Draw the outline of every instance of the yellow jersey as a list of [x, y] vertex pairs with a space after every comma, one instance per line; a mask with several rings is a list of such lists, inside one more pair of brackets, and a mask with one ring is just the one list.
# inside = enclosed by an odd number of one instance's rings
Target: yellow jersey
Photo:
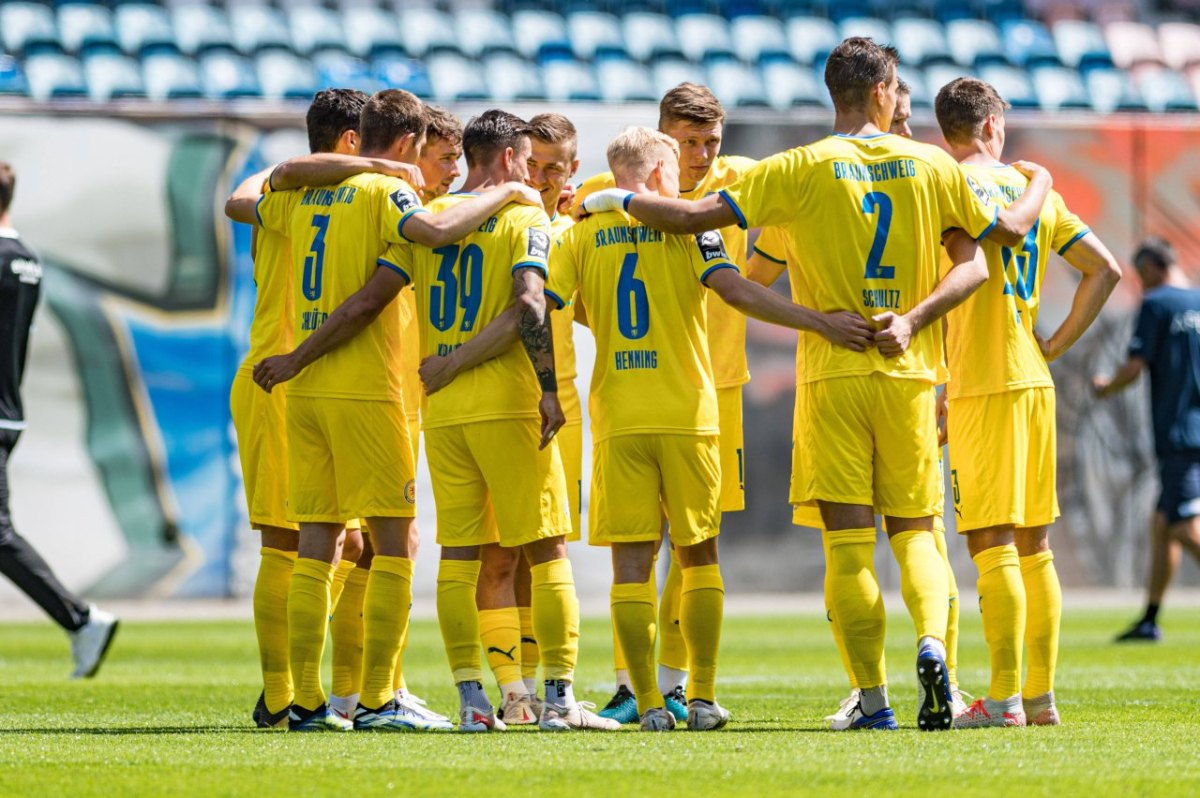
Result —
[[[746, 352], [746, 316], [729, 306], [714, 292], [705, 292], [708, 306], [708, 335], [716, 385], [718, 389], [743, 385], [750, 380]], [[699, 199], [735, 183], [747, 172], [757, 164], [756, 160], [740, 156], [718, 156], [703, 180], [691, 190], [681, 192], [680, 197], [684, 199]], [[719, 230], [725, 243], [729, 257], [744, 272], [748, 256], [748, 231], [737, 225], [732, 225]], [[576, 207], [590, 194], [598, 190], [615, 186], [615, 181], [610, 171], [587, 179], [579, 187], [575, 200]]]
[[[566, 306], [560, 310], [552, 312], [551, 319], [556, 371], [561, 405], [563, 409], [567, 424], [577, 424], [582, 422], [581, 409], [575, 379], [577, 375], [577, 365], [574, 341], [575, 297], [567, 297]], [[573, 226], [574, 221], [570, 215], [556, 213], [550, 220], [551, 238], [556, 242]]]
[[[335, 186], [266, 193], [256, 205], [260, 226], [287, 236], [293, 241], [292, 258], [295, 339], [298, 345], [321, 326], [335, 309], [364, 286], [379, 265], [378, 260], [390, 242], [404, 241], [401, 228], [414, 213], [425, 212], [414, 189], [402, 179], [376, 174], [358, 174]], [[386, 311], [351, 340], [308, 366], [290, 383], [289, 395], [376, 400], [401, 400], [401, 379], [395, 367], [401, 354], [399, 314]]]
[[401, 387], [406, 415], [411, 419], [416, 418], [419, 414], [423, 392], [418, 371], [420, 363], [419, 327], [417, 319], [416, 296], [414, 288], [410, 284], [402, 290], [394, 302], [395, 310], [399, 317], [400, 335], [400, 356], [397, 366], [400, 372]]
[[[249, 334], [249, 347], [238, 371], [250, 372], [256, 363], [268, 357], [289, 352], [294, 348], [292, 277], [292, 257], [289, 239], [284, 234], [260, 226], [255, 230], [256, 240], [253, 275], [256, 292], [254, 309]], [[264, 181], [264, 192], [269, 190]]]
[[694, 236], [668, 235], [641, 225], [622, 212], [612, 211], [591, 216], [574, 226], [555, 246], [547, 296], [560, 305], [577, 291], [586, 310], [598, 350], [588, 399], [594, 442], [618, 435], [652, 433], [717, 435], [719, 431], [718, 405], [708, 346], [703, 282], [715, 269], [737, 268], [727, 256], [719, 233], [714, 231]]
[[[434, 249], [407, 243], [390, 247], [384, 258], [392, 267], [409, 276], [415, 287], [421, 358], [448, 354], [472, 338], [513, 303], [513, 272], [522, 267], [534, 267], [546, 274], [551, 240], [549, 220], [542, 209], [510, 203], [457, 243]], [[431, 396], [423, 395], [421, 409], [422, 427], [426, 429], [496, 419], [537, 418], [541, 392], [534, 369], [522, 344], [516, 341], [505, 353], [459, 375], [446, 387]], [[428, 209], [437, 212], [469, 199], [475, 194], [451, 193], [431, 202]]]
[[[1011, 249], [989, 241], [981, 242], [989, 268], [989, 281], [946, 316], [949, 325], [947, 349], [951, 379], [947, 389], [952, 399], [1033, 387], [1054, 387], [1050, 371], [1035, 336], [1041, 286], [1051, 251], [1063, 254], [1090, 230], [1085, 223], [1068, 210], [1060, 194], [1051, 191], [1036, 221], [1020, 246]], [[1029, 181], [1013, 167], [965, 164], [961, 167], [998, 206], [1007, 206], [1022, 195]]]
[[[906, 313], [933, 291], [939, 276], [940, 234], [955, 226], [980, 239], [996, 224], [998, 208], [945, 151], [935, 146], [883, 133], [869, 136], [836, 135], [773, 156], [761, 162], [733, 186], [720, 192], [737, 216], [742, 228], [780, 226], [786, 231], [790, 253], [798, 255], [805, 279], [797, 285], [799, 303], [822, 312], [841, 310], [857, 312], [868, 319], [883, 312]], [[837, 347], [818, 335], [802, 335], [804, 382], [874, 373], [935, 383], [944, 347], [941, 325], [934, 323], [916, 333], [903, 357], [886, 359], [875, 347], [861, 353]]]

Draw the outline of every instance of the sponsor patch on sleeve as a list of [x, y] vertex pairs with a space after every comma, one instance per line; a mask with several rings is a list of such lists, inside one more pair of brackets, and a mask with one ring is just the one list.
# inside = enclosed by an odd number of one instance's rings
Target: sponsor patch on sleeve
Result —
[[402, 188], [395, 191], [390, 194], [390, 198], [400, 213], [405, 214], [411, 210], [420, 206], [420, 201], [414, 192], [406, 188]]
[[550, 238], [547, 232], [539, 228], [534, 227], [528, 229], [528, 238], [527, 257], [543, 260], [548, 259], [550, 246]]
[[982, 204], [987, 205], [991, 204], [991, 199], [989, 193], [972, 177], [968, 175], [966, 179], [969, 187]]
[[695, 236], [698, 247], [705, 263], [718, 259], [729, 260], [722, 237], [718, 231], [706, 231]]

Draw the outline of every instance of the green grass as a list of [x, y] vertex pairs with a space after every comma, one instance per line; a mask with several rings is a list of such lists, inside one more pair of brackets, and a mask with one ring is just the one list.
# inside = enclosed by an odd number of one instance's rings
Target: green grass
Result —
[[[765, 795], [820, 792], [940, 795], [999, 792], [1068, 796], [1187, 794], [1200, 790], [1200, 691], [1197, 687], [1200, 611], [1177, 609], [1168, 614], [1165, 644], [1118, 647], [1109, 642], [1130, 613], [1073, 611], [1065, 619], [1057, 688], [1063, 727], [927, 734], [913, 730], [916, 696], [909, 622], [901, 617], [890, 618], [889, 657], [893, 703], [905, 729], [897, 733], [830, 733], [820, 721], [846, 690], [823, 617], [730, 618], [725, 626], [719, 694], [736, 721], [719, 733], [545, 735], [526, 730], [484, 736], [349, 734], [302, 735], [254, 731], [247, 718], [259, 690], [252, 626], [242, 622], [130, 623], [123, 627], [100, 677], [85, 683], [67, 682], [68, 658], [64, 637], [48, 623], [0, 625], [0, 795], [66, 796], [399, 794], [576, 795]], [[456, 704], [436, 624], [416, 622], [406, 663], [411, 686], [446, 713]], [[602, 704], [609, 694], [609, 636], [604, 620], [585, 622], [577, 693]], [[965, 612], [960, 676], [964, 688], [981, 694], [986, 687], [986, 657], [977, 615]]]

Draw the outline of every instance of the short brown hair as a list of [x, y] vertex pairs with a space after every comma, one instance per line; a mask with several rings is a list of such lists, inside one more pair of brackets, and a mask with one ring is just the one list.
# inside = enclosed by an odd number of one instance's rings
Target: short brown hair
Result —
[[1157, 236], [1149, 236], [1140, 242], [1133, 258], [1135, 267], [1141, 268], [1143, 263], [1150, 263], [1161, 269], [1165, 269], [1177, 263], [1176, 253], [1172, 245], [1164, 238]]
[[836, 109], [843, 110], [864, 110], [871, 91], [878, 83], [889, 81], [899, 62], [898, 52], [892, 47], [880, 45], [867, 37], [852, 37], [844, 40], [832, 50], [825, 65], [824, 80]]
[[395, 89], [388, 89], [376, 93], [367, 101], [362, 112], [359, 128], [361, 142], [360, 152], [375, 153], [389, 149], [401, 137], [411, 133], [419, 144], [426, 132], [427, 122], [424, 104], [411, 92]]
[[359, 127], [362, 111], [369, 98], [364, 92], [352, 89], [335, 88], [320, 91], [315, 95], [306, 115], [306, 125], [310, 149], [312, 153], [333, 152], [341, 136], [348, 130], [355, 130]]
[[536, 115], [529, 120], [530, 136], [541, 143], [550, 144], [568, 144], [570, 159], [574, 162], [577, 152], [577, 130], [571, 121], [565, 116], [555, 113], [544, 113]]
[[943, 135], [947, 142], [965, 142], [982, 137], [984, 123], [989, 115], [1001, 116], [1010, 105], [1003, 99], [992, 85], [976, 78], [960, 77], [941, 87], [935, 99], [935, 114]]
[[653, 169], [663, 148], [677, 160], [679, 156], [679, 146], [677, 141], [663, 132], [645, 127], [628, 127], [615, 137], [608, 146], [606, 154], [610, 169], [618, 179], [626, 177], [643, 181]]
[[482, 166], [494, 158], [498, 152], [510, 147], [516, 148], [521, 139], [530, 137], [530, 125], [519, 117], [499, 109], [491, 109], [472, 119], [464, 130], [463, 147], [468, 167]]
[[659, 129], [676, 122], [683, 122], [698, 125], [706, 125], [724, 121], [725, 110], [707, 86], [686, 82], [680, 84], [666, 93], [660, 102]]
[[425, 109], [427, 121], [426, 137], [427, 143], [436, 139], [441, 139], [455, 145], [461, 144], [463, 136], [463, 124], [452, 112], [439, 106], [434, 106], [426, 104]]
[[16, 177], [11, 165], [6, 162], [0, 161], [0, 214], [6, 213], [10, 207], [14, 196]]

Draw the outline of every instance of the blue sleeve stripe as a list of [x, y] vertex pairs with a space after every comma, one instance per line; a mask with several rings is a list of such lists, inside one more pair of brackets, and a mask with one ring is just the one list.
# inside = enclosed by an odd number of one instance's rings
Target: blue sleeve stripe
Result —
[[566, 302], [554, 292], [548, 288], [544, 288], [544, 294], [557, 304], [558, 309], [562, 309], [566, 306]]
[[983, 240], [997, 225], [999, 220], [999, 205], [995, 209], [994, 216], [992, 221], [979, 236], [975, 237], [977, 241]]
[[740, 274], [740, 271], [735, 264], [725, 261], [727, 262], [720, 262], [710, 267], [701, 275], [700, 280], [701, 283], [706, 283], [707, 278], [715, 271], [723, 269], [731, 269]]
[[1059, 249], [1057, 251], [1060, 256], [1065, 254], [1065, 252], [1082, 238], [1091, 232], [1090, 228], [1086, 228], [1074, 236]]
[[746, 218], [742, 211], [735, 201], [730, 197], [726, 190], [720, 190], [719, 195], [729, 206], [735, 213], [738, 219], [738, 226], [742, 229], [748, 229]]
[[756, 246], [753, 247], [753, 252], [774, 263], [781, 265], [786, 265], [786, 260], [779, 259], [769, 254]]
[[261, 216], [260, 207], [263, 201], [266, 199], [267, 195], [265, 194], [259, 197], [255, 204], [255, 213], [257, 221], [259, 227], [265, 227]]
[[383, 258], [379, 258], [377, 261], [377, 266], [388, 268], [402, 276], [408, 283], [412, 283], [411, 277], [408, 272], [399, 266]]
[[429, 213], [428, 209], [422, 207], [418, 207], [411, 210], [402, 217], [397, 226], [397, 232], [400, 237], [407, 241], [412, 241], [404, 235], [403, 230], [405, 223], [416, 214], [421, 213]]
[[628, 212], [629, 205], [632, 199], [636, 195], [632, 192], [629, 192], [626, 196], [622, 204], [624, 211]]
[[524, 268], [536, 268], [541, 272], [544, 278], [548, 276], [548, 271], [546, 265], [543, 263], [535, 261], [522, 261], [514, 265], [511, 273], [514, 273], [518, 270]]

